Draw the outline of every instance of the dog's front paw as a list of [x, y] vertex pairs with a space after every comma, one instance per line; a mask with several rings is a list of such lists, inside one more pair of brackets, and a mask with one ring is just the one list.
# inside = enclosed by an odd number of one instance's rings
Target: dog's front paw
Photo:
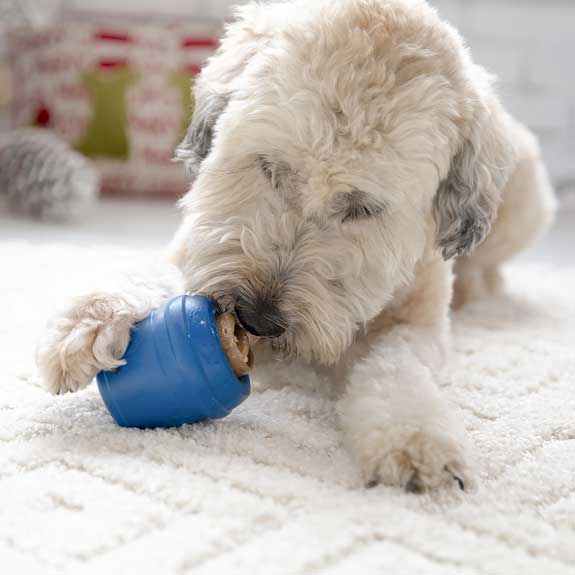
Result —
[[372, 486], [381, 483], [392, 486], [400, 486], [410, 492], [418, 493], [452, 484], [463, 490], [473, 485], [463, 446], [449, 435], [422, 430], [412, 431], [388, 429], [384, 431], [375, 431], [362, 439], [356, 447], [356, 452], [359, 458], [367, 485]]
[[123, 364], [121, 360], [129, 341], [131, 328], [135, 320], [134, 311], [122, 297], [107, 295], [93, 295], [78, 300], [68, 311], [53, 321], [43, 343], [39, 347], [37, 357], [39, 371], [47, 390], [54, 394], [62, 394], [68, 392], [75, 392], [89, 384], [100, 370], [116, 368]]

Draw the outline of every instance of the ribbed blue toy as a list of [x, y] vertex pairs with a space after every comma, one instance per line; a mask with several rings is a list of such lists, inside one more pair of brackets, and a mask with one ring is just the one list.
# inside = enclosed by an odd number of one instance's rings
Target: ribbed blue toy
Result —
[[173, 427], [208, 419], [224, 418], [250, 394], [250, 380], [248, 375], [237, 378], [222, 348], [216, 323], [216, 311], [214, 303], [207, 298], [187, 295], [175, 298], [156, 310], [133, 328], [129, 346], [123, 358], [127, 364], [114, 371], [101, 371], [97, 377], [98, 387], [108, 410], [119, 425], [138, 428]]

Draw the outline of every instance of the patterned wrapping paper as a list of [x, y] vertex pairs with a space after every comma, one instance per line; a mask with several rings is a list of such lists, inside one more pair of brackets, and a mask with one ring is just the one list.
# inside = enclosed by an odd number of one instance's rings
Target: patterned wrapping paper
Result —
[[190, 88], [204, 61], [216, 50], [222, 24], [214, 22], [169, 22], [148, 24], [114, 16], [95, 20], [69, 19], [43, 30], [16, 30], [10, 34], [10, 47], [13, 88], [12, 124], [16, 127], [34, 125], [48, 127], [97, 163], [102, 175], [104, 194], [152, 197], [176, 196], [186, 192], [187, 180], [183, 167], [172, 162], [174, 149], [183, 136], [193, 110], [193, 99]]

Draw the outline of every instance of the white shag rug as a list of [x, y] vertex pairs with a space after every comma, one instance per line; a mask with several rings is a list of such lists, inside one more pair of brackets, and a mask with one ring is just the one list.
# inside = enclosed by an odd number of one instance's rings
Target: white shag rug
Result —
[[470, 307], [454, 317], [454, 350], [451, 365], [441, 378], [446, 393], [461, 410], [475, 451], [480, 487], [472, 494], [455, 489], [421, 497], [390, 488], [362, 489], [357, 472], [340, 444], [331, 401], [316, 392], [296, 387], [257, 392], [226, 420], [166, 431], [125, 430], [116, 426], [106, 412], [95, 387], [75, 395], [53, 398], [38, 387], [32, 356], [35, 341], [48, 314], [74, 294], [98, 284], [102, 277], [119, 273], [128, 261], [131, 269], [151, 256], [147, 249], [61, 244], [6, 240], [0, 243], [0, 366], [0, 572], [4, 574], [121, 573], [154, 574], [361, 574], [546, 575], [575, 573], [575, 268], [556, 269], [525, 265], [508, 269], [508, 294]]

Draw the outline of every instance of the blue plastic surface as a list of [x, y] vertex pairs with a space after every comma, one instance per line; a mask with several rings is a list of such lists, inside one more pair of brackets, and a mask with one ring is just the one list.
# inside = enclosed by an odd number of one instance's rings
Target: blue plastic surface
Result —
[[221, 346], [215, 320], [216, 312], [213, 302], [206, 298], [197, 296], [180, 296], [157, 309], [133, 328], [130, 344], [124, 356], [125, 365], [114, 371], [101, 371], [97, 377], [98, 386], [104, 402], [116, 422], [121, 426], [142, 428], [173, 427], [209, 419], [224, 418], [250, 394], [250, 383], [249, 376], [237, 378], [230, 365]]

